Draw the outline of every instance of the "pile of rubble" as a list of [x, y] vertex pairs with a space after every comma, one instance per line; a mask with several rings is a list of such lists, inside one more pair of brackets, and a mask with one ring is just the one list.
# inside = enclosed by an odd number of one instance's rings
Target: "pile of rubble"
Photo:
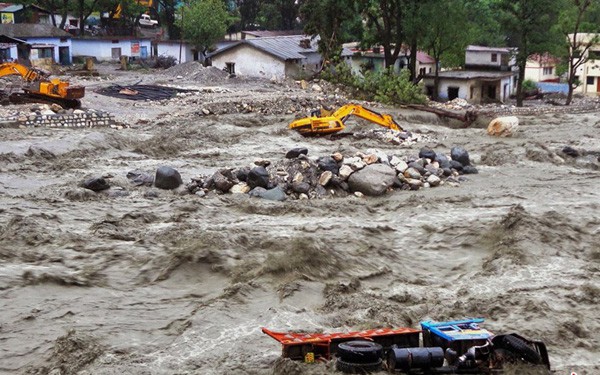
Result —
[[267, 160], [257, 160], [255, 168], [223, 169], [210, 176], [195, 178], [186, 186], [189, 192], [203, 196], [212, 191], [219, 193], [247, 193], [252, 196], [275, 200], [321, 198], [328, 196], [345, 196], [352, 194], [359, 196], [380, 196], [393, 189], [408, 190], [415, 190], [449, 184], [459, 184], [462, 179], [460, 175], [479, 173], [471, 164], [468, 152], [462, 148], [456, 147], [450, 151], [450, 156], [427, 148], [422, 149], [417, 157], [402, 158], [394, 155], [390, 156], [380, 151], [375, 151], [348, 156], [337, 153], [312, 160], [308, 156], [308, 150], [304, 148], [293, 149], [288, 152], [285, 159], [273, 165]]
[[[465, 179], [462, 175], [479, 173], [477, 169], [472, 165], [467, 151], [460, 147], [453, 147], [449, 155], [426, 148], [421, 149], [418, 156], [404, 157], [389, 155], [377, 150], [346, 156], [338, 152], [314, 159], [309, 158], [307, 148], [296, 148], [288, 151], [285, 158], [273, 164], [268, 160], [263, 159], [255, 161], [254, 166], [234, 169], [222, 169], [209, 176], [199, 176], [191, 179], [182, 191], [202, 197], [212, 193], [221, 194], [244, 194], [269, 200], [282, 201], [289, 199], [300, 200], [333, 197], [358, 196], [380, 196], [392, 190], [418, 190], [422, 188], [432, 188], [444, 185], [457, 186]], [[133, 186], [144, 186], [170, 190], [180, 188], [183, 184], [180, 173], [172, 167], [160, 166], [154, 174], [136, 170], [128, 173], [127, 177]], [[81, 182], [80, 186], [86, 189], [98, 192], [111, 189], [109, 181], [112, 176], [90, 178]], [[119, 191], [109, 192], [109, 196], [121, 196], [130, 194], [121, 187]], [[157, 192], [148, 191], [144, 194], [148, 197], [156, 196]]]
[[220, 82], [225, 82], [229, 77], [229, 73], [226, 72], [215, 67], [204, 67], [199, 61], [192, 61], [190, 62], [182, 63], [169, 68], [160, 73], [163, 76], [165, 76], [170, 79], [183, 80], [190, 82], [206, 82], [212, 84]]
[[28, 110], [22, 110], [12, 111], [5, 114], [0, 121], [0, 127], [70, 127], [74, 128], [111, 126], [113, 128], [122, 128], [125, 126], [116, 122], [114, 115], [107, 112], [91, 109], [66, 109], [57, 104], [34, 104], [27, 108]]

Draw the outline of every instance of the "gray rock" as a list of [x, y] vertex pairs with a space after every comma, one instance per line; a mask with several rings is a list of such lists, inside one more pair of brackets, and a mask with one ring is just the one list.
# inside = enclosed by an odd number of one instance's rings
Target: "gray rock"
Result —
[[227, 192], [235, 185], [234, 181], [233, 181], [219, 172], [216, 172], [212, 177], [213, 182], [215, 189], [216, 189], [224, 193]]
[[446, 155], [438, 152], [435, 156], [435, 161], [439, 162], [440, 168], [450, 168], [450, 161]]
[[327, 186], [327, 185], [331, 180], [333, 176], [333, 173], [330, 171], [324, 171], [319, 178], [319, 185], [323, 186]]
[[296, 158], [301, 155], [307, 155], [308, 153], [308, 149], [306, 148], [293, 148], [286, 153], [285, 157], [288, 159], [292, 159]]
[[330, 171], [335, 174], [339, 174], [339, 167], [336, 161], [330, 156], [323, 156], [325, 157], [320, 157], [317, 161], [318, 168], [324, 171]]
[[580, 156], [580, 153], [575, 149], [569, 146], [567, 146], [563, 148], [562, 151], [564, 154], [575, 158]]
[[436, 154], [433, 150], [427, 147], [424, 147], [423, 149], [422, 147], [419, 153], [419, 158], [424, 158], [432, 160], [435, 160]]
[[353, 191], [357, 191], [369, 196], [378, 196], [384, 194], [388, 188], [392, 186], [396, 178], [396, 173], [394, 169], [384, 164], [371, 164], [351, 175], [348, 180], [349, 188]]
[[339, 170], [339, 176], [344, 180], [346, 180], [354, 171], [352, 167], [348, 165], [343, 165]]
[[157, 169], [155, 177], [154, 182], [155, 187], [163, 189], [174, 189], [178, 187], [183, 183], [180, 173], [175, 169], [171, 167], [166, 166], [162, 166]]
[[464, 174], [478, 174], [478, 170], [473, 166], [468, 165], [463, 167], [462, 172]]
[[453, 147], [451, 150], [451, 159], [459, 162], [464, 166], [470, 165], [470, 160], [468, 152], [463, 148], [461, 147]]
[[403, 174], [405, 177], [415, 179], [420, 179], [422, 175], [417, 169], [411, 167], [411, 168], [406, 169]]
[[275, 201], [283, 201], [287, 199], [287, 197], [285, 193], [282, 188], [278, 186], [271, 189], [266, 189], [261, 187], [257, 187], [251, 190], [249, 193], [250, 196]]
[[463, 164], [455, 160], [451, 160], [450, 163], [450, 168], [454, 169], [459, 172], [463, 170], [464, 167]]
[[268, 171], [263, 167], [256, 167], [249, 171], [246, 182], [252, 190], [257, 187], [268, 188], [270, 179]]
[[441, 179], [437, 176], [432, 174], [427, 178], [427, 182], [431, 187], [435, 187], [440, 185], [441, 181]]
[[235, 171], [236, 178], [240, 181], [245, 182], [247, 181], [247, 177], [251, 169], [247, 167], [244, 167], [239, 169]]
[[418, 161], [412, 162], [408, 164], [409, 169], [414, 169], [416, 170], [422, 175], [426, 173], [426, 169], [424, 167], [424, 163], [420, 162], [420, 161], [425, 159], [421, 159]]
[[400, 160], [395, 167], [396, 171], [399, 173], [403, 173], [408, 169], [408, 165], [405, 161], [401, 160]]
[[130, 182], [137, 186], [151, 186], [154, 182], [154, 177], [148, 173], [142, 172], [144, 171], [135, 170], [127, 173], [126, 177], [130, 180]]
[[109, 189], [110, 187], [109, 183], [103, 178], [99, 177], [100, 178], [92, 178], [84, 180], [80, 185], [82, 187], [96, 192]]
[[306, 182], [293, 182], [291, 186], [292, 191], [299, 194], [308, 194], [310, 190], [310, 184]]

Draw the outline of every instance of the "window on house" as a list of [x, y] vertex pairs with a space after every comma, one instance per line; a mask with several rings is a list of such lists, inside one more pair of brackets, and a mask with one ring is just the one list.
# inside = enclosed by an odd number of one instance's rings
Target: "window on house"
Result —
[[112, 43], [115, 44], [119, 43], [119, 40], [112, 40]]
[[53, 56], [52, 51], [54, 50], [50, 48], [40, 48], [38, 51], [38, 57], [41, 58], [52, 58]]
[[586, 80], [586, 83], [589, 85], [593, 85], [594, 83], [594, 78], [596, 78], [592, 76], [590, 77], [588, 76]]
[[551, 67], [547, 67], [543, 68], [543, 74], [546, 75], [552, 75], [553, 73], [553, 68]]
[[497, 62], [498, 58], [497, 54], [496, 53], [492, 53], [491, 56], [491, 62]]
[[595, 50], [595, 51], [590, 50], [589, 53], [588, 58], [591, 60], [600, 60], [600, 51]]

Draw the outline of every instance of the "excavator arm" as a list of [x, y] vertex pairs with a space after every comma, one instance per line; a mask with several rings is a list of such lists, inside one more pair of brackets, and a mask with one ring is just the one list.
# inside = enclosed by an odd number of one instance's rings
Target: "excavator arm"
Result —
[[359, 105], [353, 104], [348, 104], [341, 107], [332, 113], [323, 109], [312, 113], [310, 117], [299, 119], [294, 121], [289, 125], [290, 129], [294, 129], [304, 135], [318, 135], [335, 133], [345, 129], [345, 122], [347, 118], [353, 115], [366, 120], [387, 128], [398, 131], [403, 130], [397, 122], [388, 114], [381, 114], [377, 112]]

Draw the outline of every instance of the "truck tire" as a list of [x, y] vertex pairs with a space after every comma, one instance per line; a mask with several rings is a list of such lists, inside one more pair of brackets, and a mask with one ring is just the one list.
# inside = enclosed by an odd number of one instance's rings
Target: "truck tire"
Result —
[[517, 337], [511, 335], [507, 335], [502, 338], [502, 346], [506, 349], [513, 353], [518, 355], [527, 362], [534, 364], [541, 364], [541, 356], [535, 349], [530, 346], [524, 341]]
[[344, 373], [353, 374], [367, 374], [372, 372], [376, 372], [381, 370], [383, 361], [380, 359], [377, 361], [370, 363], [356, 363], [348, 362], [338, 358], [336, 361], [336, 369]]
[[373, 363], [381, 359], [383, 355], [383, 349], [381, 345], [371, 341], [361, 340], [356, 340], [352, 341], [339, 343], [336, 354], [336, 356], [346, 362], [360, 364]]

